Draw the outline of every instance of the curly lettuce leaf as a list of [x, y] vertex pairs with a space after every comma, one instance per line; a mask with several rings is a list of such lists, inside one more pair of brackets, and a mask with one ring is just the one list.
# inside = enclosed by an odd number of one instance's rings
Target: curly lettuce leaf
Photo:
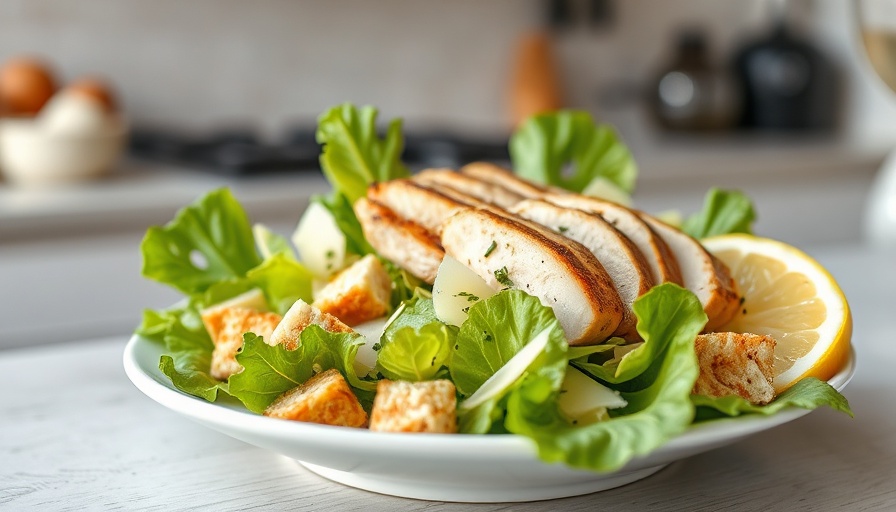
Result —
[[773, 415], [784, 409], [793, 407], [812, 410], [822, 406], [827, 406], [833, 409], [847, 414], [852, 417], [853, 415], [846, 398], [826, 382], [815, 378], [811, 377], [802, 379], [783, 392], [767, 405], [755, 405], [738, 396], [729, 396], [716, 398], [700, 395], [691, 395], [692, 402], [698, 407], [695, 422], [704, 421], [726, 417], [734, 417], [746, 414]]
[[435, 313], [432, 298], [426, 295], [425, 292], [420, 291], [407, 300], [402, 302], [395, 314], [384, 330], [383, 339], [393, 338], [398, 331], [408, 327], [418, 330], [426, 325], [434, 323], [441, 323], [438, 319]]
[[400, 159], [403, 149], [402, 123], [400, 119], [390, 120], [384, 139], [379, 137], [376, 128], [377, 109], [370, 106], [358, 108], [348, 102], [330, 109], [318, 117], [316, 140], [323, 145], [320, 161], [324, 173], [336, 192], [346, 197], [350, 204], [365, 195], [369, 184], [408, 176], [409, 172]]
[[[551, 328], [549, 347], [561, 347], [565, 359], [567, 344], [563, 331], [550, 308], [543, 305], [538, 299], [519, 290], [506, 290], [476, 303], [470, 308], [468, 317], [459, 330], [451, 366], [451, 377], [461, 395], [470, 396], [487, 380], [539, 333], [546, 329]], [[565, 370], [551, 374], [559, 386], [562, 381]]]
[[210, 375], [211, 359], [214, 345], [199, 317], [198, 312], [192, 304], [182, 310], [179, 315], [169, 317], [164, 336], [167, 354], [161, 356], [159, 366], [160, 370], [170, 379], [176, 388], [186, 393], [214, 402], [217, 398], [219, 391], [229, 392], [227, 383], [218, 380]]
[[630, 151], [609, 125], [596, 125], [588, 112], [567, 110], [530, 117], [512, 136], [510, 142], [510, 151], [513, 167], [520, 176], [535, 181], [560, 187], [577, 192], [582, 192], [598, 178], [603, 178], [629, 195], [634, 189], [638, 170]]
[[285, 254], [279, 253], [264, 261], [259, 266], [248, 271], [245, 278], [252, 286], [260, 288], [264, 293], [268, 303], [274, 311], [282, 315], [300, 298], [309, 303], [313, 302], [312, 288], [313, 276], [303, 265]]
[[288, 350], [281, 345], [273, 346], [266, 344], [262, 338], [252, 333], [245, 333], [243, 346], [235, 357], [244, 370], [229, 377], [229, 392], [253, 412], [260, 413], [281, 394], [303, 383], [317, 373], [335, 368], [344, 376], [362, 403], [371, 404], [376, 383], [361, 380], [355, 372], [353, 364], [359, 347], [365, 343], [360, 335], [349, 333], [330, 333], [316, 325], [310, 325], [301, 332], [299, 346], [294, 350]]
[[448, 365], [457, 332], [456, 328], [437, 322], [433, 322], [417, 328], [406, 326], [384, 337], [377, 359], [377, 370], [387, 378], [394, 380], [402, 380], [414, 382], [443, 378], [445, 374], [444, 368]]
[[640, 375], [658, 359], [662, 357], [667, 347], [679, 337], [693, 335], [689, 340], [691, 344], [706, 323], [707, 317], [701, 306], [697, 311], [692, 306], [692, 293], [672, 283], [665, 283], [655, 287], [637, 299], [632, 307], [637, 319], [637, 329], [645, 343], [629, 353], [617, 364], [601, 364], [573, 361], [572, 364], [587, 374], [607, 383], [615, 384], [631, 381]]
[[162, 228], [157, 226], [149, 228], [141, 244], [143, 259], [143, 276], [173, 287], [188, 295], [200, 293], [221, 280], [243, 276], [262, 261], [257, 253], [251, 228], [246, 213], [228, 189], [220, 189], [209, 193], [191, 205], [179, 211], [174, 220]]
[[558, 390], [551, 381], [537, 375], [530, 375], [508, 398], [505, 425], [508, 431], [531, 438], [537, 445], [540, 458], [547, 462], [562, 462], [573, 467], [605, 472], [619, 469], [634, 457], [645, 455], [686, 430], [694, 417], [694, 406], [689, 396], [699, 372], [693, 341], [705, 322], [702, 306], [693, 294], [673, 285], [662, 285], [638, 299], [640, 314], [671, 311], [673, 315], [643, 325], [639, 332], [650, 335], [656, 344], [661, 336], [667, 336], [662, 353], [636, 376], [637, 386], [622, 395], [628, 403], [626, 407], [612, 411], [613, 419], [587, 425], [575, 425], [567, 421], [558, 408], [556, 398]]
[[712, 236], [735, 233], [743, 233], [752, 234], [752, 224], [755, 220], [756, 216], [752, 201], [740, 191], [724, 190], [712, 187], [707, 193], [703, 207], [701, 211], [687, 218], [682, 225], [682, 230], [693, 237], [700, 239]]
[[486, 433], [506, 432], [503, 422], [508, 394], [530, 373], [540, 376], [558, 389], [562, 383], [568, 361], [567, 354], [568, 346], [563, 331], [550, 308], [542, 305], [538, 299], [518, 290], [506, 290], [474, 304], [470, 309], [468, 318], [459, 329], [449, 367], [451, 376], [460, 394], [469, 397], [531, 341], [543, 331], [548, 331], [548, 340], [543, 350], [509, 387], [470, 409], [460, 408], [459, 413], [459, 430], [464, 433], [482, 434]]

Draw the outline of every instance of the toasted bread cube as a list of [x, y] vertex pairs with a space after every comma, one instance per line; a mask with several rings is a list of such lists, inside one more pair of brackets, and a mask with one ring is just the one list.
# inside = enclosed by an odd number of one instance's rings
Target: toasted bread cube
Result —
[[775, 339], [769, 336], [733, 333], [706, 333], [698, 336], [695, 345], [700, 371], [693, 393], [714, 397], [737, 395], [755, 404], [765, 404], [774, 399], [775, 394], [773, 384]]
[[300, 334], [309, 325], [317, 325], [329, 332], [348, 333], [355, 332], [334, 316], [323, 312], [299, 299], [291, 307], [284, 316], [282, 321], [276, 327], [270, 337], [264, 339], [272, 346], [280, 344], [291, 351], [298, 347]]
[[330, 369], [314, 376], [301, 385], [282, 394], [262, 412], [266, 416], [290, 420], [340, 426], [361, 427], [369, 420], [365, 411], [340, 372], [335, 369]]
[[388, 310], [391, 294], [391, 281], [387, 272], [379, 260], [373, 255], [367, 255], [340, 273], [318, 293], [312, 305], [325, 313], [332, 314], [349, 326], [357, 325], [384, 315]]
[[223, 380], [240, 371], [243, 367], [234, 359], [236, 354], [243, 344], [243, 333], [250, 332], [268, 339], [282, 319], [277, 313], [263, 312], [241, 307], [216, 307], [205, 310], [201, 314], [202, 320], [214, 344], [210, 372], [213, 377]]
[[440, 380], [416, 382], [380, 380], [378, 385], [370, 420], [370, 429], [375, 431], [394, 432], [449, 433], [457, 433], [456, 408], [456, 394], [454, 384], [448, 380]]

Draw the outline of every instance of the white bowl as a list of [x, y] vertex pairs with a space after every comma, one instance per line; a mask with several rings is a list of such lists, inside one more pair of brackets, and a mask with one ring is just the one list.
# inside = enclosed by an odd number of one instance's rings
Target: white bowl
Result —
[[[803, 409], [787, 409], [770, 416], [753, 416], [708, 422], [695, 426], [644, 457], [635, 458], [617, 472], [601, 473], [573, 469], [561, 464], [546, 464], [539, 459], [534, 444], [526, 438], [512, 435], [463, 435], [387, 433], [282, 420], [251, 413], [233, 400], [222, 399], [216, 404], [179, 392], [159, 369], [159, 359], [164, 350], [160, 345], [139, 336], [132, 336], [125, 350], [123, 360], [125, 373], [137, 388], [152, 399], [173, 411], [229, 436], [294, 459], [313, 472], [339, 483], [379, 493], [418, 499], [463, 502], [512, 502], [553, 499], [584, 494], [613, 488], [647, 477], [671, 462], [738, 441], [745, 437], [796, 419], [811, 412]], [[853, 353], [847, 366], [828, 382], [841, 391], [853, 375], [855, 358]]]
[[126, 142], [127, 130], [122, 121], [110, 122], [109, 128], [86, 133], [61, 133], [48, 130], [33, 118], [7, 118], [0, 120], [0, 171], [10, 182], [18, 185], [41, 186], [75, 182], [98, 177], [111, 169], [120, 156]]

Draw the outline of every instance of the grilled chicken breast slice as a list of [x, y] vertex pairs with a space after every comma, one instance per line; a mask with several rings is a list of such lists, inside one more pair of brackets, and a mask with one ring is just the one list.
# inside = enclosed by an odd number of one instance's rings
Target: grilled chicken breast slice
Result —
[[481, 180], [471, 176], [448, 169], [427, 169], [411, 177], [415, 182], [426, 185], [449, 187], [474, 197], [484, 202], [494, 204], [502, 208], [506, 208], [520, 201], [523, 197], [497, 184]]
[[460, 172], [478, 179], [501, 186], [525, 198], [538, 198], [548, 192], [547, 188], [524, 179], [517, 176], [511, 171], [494, 164], [486, 162], [473, 162], [461, 168]]
[[725, 265], [703, 248], [697, 240], [683, 232], [642, 212], [641, 216], [667, 244], [679, 263], [684, 287], [694, 293], [700, 301], [709, 319], [703, 332], [711, 332], [726, 324], [735, 314], [740, 304], [740, 297], [734, 281]]
[[448, 196], [433, 188], [405, 179], [398, 179], [385, 182], [372, 184], [368, 189], [367, 198], [387, 207], [404, 219], [413, 221], [434, 234], [438, 234], [438, 230], [444, 220], [460, 209], [469, 208], [471, 205]]
[[624, 307], [622, 320], [613, 334], [631, 341], [641, 340], [636, 328], [637, 319], [632, 309], [632, 305], [637, 298], [648, 291], [655, 283], [645, 258], [632, 242], [599, 215], [572, 208], [567, 208], [536, 199], [530, 199], [520, 202], [509, 210], [513, 213], [551, 229], [568, 238], [583, 245], [594, 255], [608, 273]]
[[427, 283], [433, 284], [439, 266], [444, 255], [444, 251], [436, 237], [420, 225], [404, 219], [387, 207], [375, 201], [361, 198], [354, 203], [354, 210], [362, 227], [366, 239], [379, 254]]
[[622, 319], [622, 304], [609, 276], [593, 255], [584, 247], [531, 222], [483, 209], [462, 210], [446, 220], [442, 227], [442, 243], [446, 252], [471, 269], [496, 289], [508, 287], [522, 290], [540, 299], [542, 303], [552, 308], [571, 345], [579, 345], [601, 342], [613, 334]]
[[655, 283], [670, 282], [684, 286], [679, 264], [668, 245], [635, 211], [612, 202], [577, 194], [558, 194], [552, 193], [543, 198], [554, 204], [570, 208], [576, 208], [589, 212], [598, 214], [632, 241], [645, 258]]

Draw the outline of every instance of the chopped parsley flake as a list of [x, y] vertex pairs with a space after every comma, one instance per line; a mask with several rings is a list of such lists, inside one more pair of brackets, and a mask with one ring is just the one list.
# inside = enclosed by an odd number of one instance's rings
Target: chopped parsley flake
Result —
[[325, 256], [327, 259], [333, 259], [335, 256], [335, 251], [331, 250], [327, 250], [329, 251], [326, 251]]
[[379, 351], [380, 351], [382, 347], [381, 343], [375, 343], [372, 347], [373, 350], [378, 352]]
[[500, 269], [494, 271], [495, 279], [501, 284], [507, 287], [510, 287], [514, 285], [513, 281], [508, 277], [508, 270], [506, 266], [505, 266]]
[[562, 234], [566, 233], [569, 229], [568, 227], [564, 226], [559, 226], [558, 229], [558, 231]]
[[480, 300], [481, 299], [477, 296], [468, 292], [460, 292], [457, 294], [455, 294], [455, 297], [466, 297], [469, 303], [470, 302], [475, 302]]
[[497, 246], [496, 242], [493, 239], [491, 243], [485, 252], [483, 257], [488, 257], [494, 250]]

